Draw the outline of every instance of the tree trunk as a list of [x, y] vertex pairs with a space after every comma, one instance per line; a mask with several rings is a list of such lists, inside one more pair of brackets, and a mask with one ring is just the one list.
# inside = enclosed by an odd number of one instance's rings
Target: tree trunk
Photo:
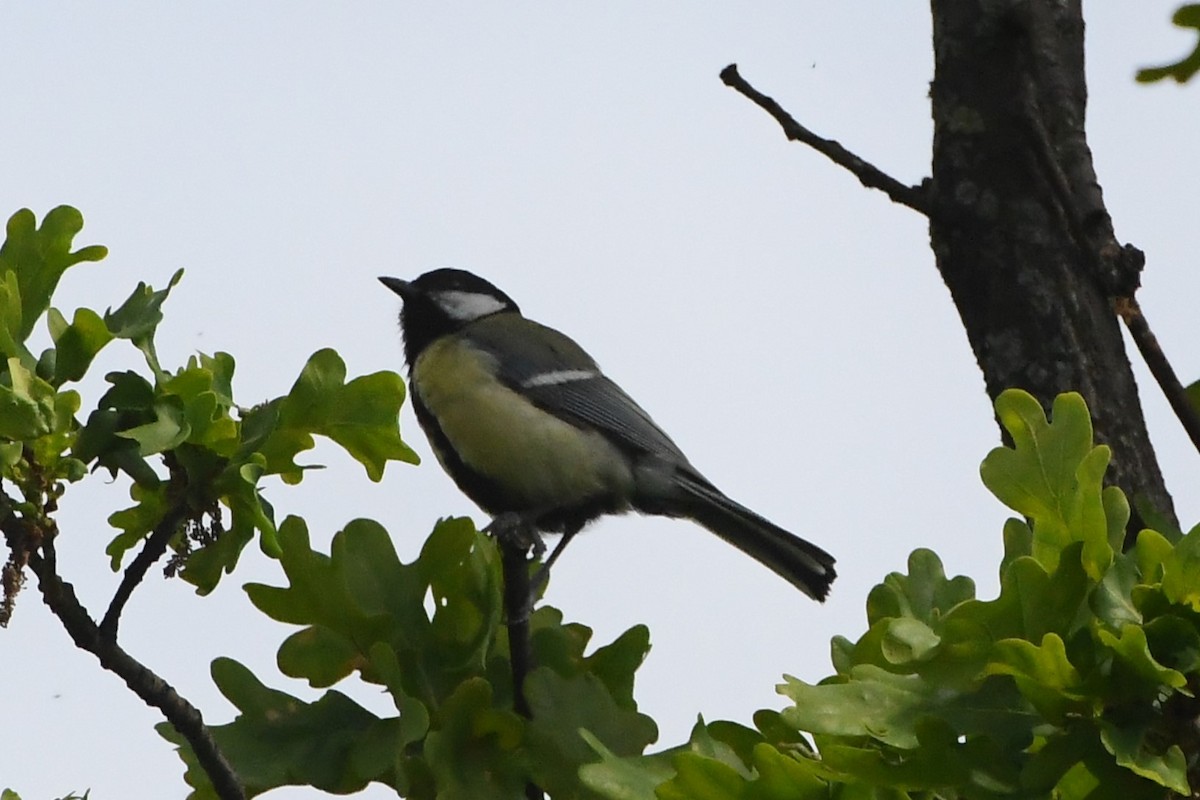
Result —
[[[1097, 439], [1113, 448], [1111, 479], [1133, 501], [1146, 504], [1174, 523], [1175, 515], [1147, 431], [1113, 303], [1115, 298], [1134, 294], [1141, 254], [1117, 243], [1095, 174], [1085, 132], [1084, 24], [1079, 0], [932, 0], [935, 72], [931, 93], [934, 135], [930, 197], [930, 235], [938, 267], [950, 290], [993, 399], [1009, 386], [1027, 389], [1048, 408], [1058, 392], [1080, 391], [1092, 412]], [[1129, 530], [1135, 534], [1142, 524], [1136, 509]]]

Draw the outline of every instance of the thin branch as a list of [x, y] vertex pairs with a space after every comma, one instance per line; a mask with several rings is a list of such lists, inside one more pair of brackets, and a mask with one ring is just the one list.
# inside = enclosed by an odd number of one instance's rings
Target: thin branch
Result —
[[99, 626], [99, 632], [109, 639], [115, 641], [120, 616], [133, 591], [140, 583], [149, 569], [165, 552], [172, 537], [177, 531], [187, 514], [186, 504], [182, 500], [169, 509], [164, 517], [154, 528], [144, 544], [143, 548], [128, 566]]
[[502, 558], [504, 604], [509, 641], [514, 709], [523, 717], [531, 719], [532, 713], [524, 691], [524, 681], [529, 672], [532, 659], [530, 635], [530, 618], [532, 601], [527, 550], [506, 536], [498, 536], [497, 540]]
[[71, 584], [62, 580], [58, 574], [53, 539], [48, 536], [42, 541], [41, 554], [30, 553], [28, 564], [38, 579], [39, 588], [45, 603], [60, 621], [78, 647], [96, 656], [102, 667], [118, 675], [134, 693], [149, 705], [160, 710], [166, 719], [188, 742], [221, 800], [244, 800], [245, 794], [235, 773], [213, 740], [200, 712], [160, 677], [127, 653], [112, 639], [104, 635], [78, 599]]
[[1146, 321], [1134, 297], [1116, 298], [1115, 309], [1124, 321], [1141, 354], [1195, 447], [1200, 451], [1200, 419], [1183, 386]]
[[772, 98], [758, 91], [739, 74], [736, 64], [730, 64], [720, 74], [722, 81], [766, 111], [778, 122], [788, 139], [806, 144], [856, 176], [864, 187], [881, 190], [895, 202], [908, 207], [926, 216], [931, 215], [927, 193], [920, 187], [906, 185], [845, 148], [837, 141], [820, 137], [799, 123]]
[[[485, 530], [493, 534], [500, 549], [503, 579], [503, 598], [509, 644], [514, 710], [525, 719], [532, 719], [532, 713], [524, 689], [524, 683], [532, 664], [530, 621], [534, 599], [529, 570], [531, 555], [535, 560], [545, 548], [541, 539], [528, 523], [516, 515], [498, 516]], [[526, 800], [544, 800], [544, 791], [530, 780], [525, 787]]]

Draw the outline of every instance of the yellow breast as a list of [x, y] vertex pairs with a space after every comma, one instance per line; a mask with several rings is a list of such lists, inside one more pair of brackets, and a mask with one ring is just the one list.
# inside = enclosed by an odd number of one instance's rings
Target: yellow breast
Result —
[[540, 409], [495, 379], [494, 357], [475, 348], [461, 338], [444, 337], [425, 349], [412, 367], [412, 385], [441, 428], [459, 458], [472, 469], [499, 484], [528, 509], [558, 508], [600, 497], [629, 498], [634, 483], [627, 459], [598, 432], [580, 429]]

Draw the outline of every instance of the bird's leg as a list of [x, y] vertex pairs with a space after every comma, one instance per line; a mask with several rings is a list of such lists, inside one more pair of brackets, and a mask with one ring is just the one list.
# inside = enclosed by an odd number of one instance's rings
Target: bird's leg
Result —
[[[544, 542], [536, 527], [537, 513], [525, 514], [514, 512], [505, 512], [495, 517], [484, 529], [484, 532], [495, 537], [502, 547], [518, 550], [523, 554], [529, 553], [533, 560], [540, 559], [546, 550]], [[550, 569], [559, 557], [568, 543], [583, 526], [575, 525], [564, 530], [560, 539], [542, 565], [538, 568], [530, 582], [530, 589], [525, 611], [529, 612], [548, 581]]]
[[536, 571], [531, 581], [531, 603], [533, 596], [537, 596], [542, 590], [548, 580], [550, 569], [561, 554], [568, 543], [583, 526], [575, 526], [564, 531], [560, 540], [551, 552], [550, 556]]

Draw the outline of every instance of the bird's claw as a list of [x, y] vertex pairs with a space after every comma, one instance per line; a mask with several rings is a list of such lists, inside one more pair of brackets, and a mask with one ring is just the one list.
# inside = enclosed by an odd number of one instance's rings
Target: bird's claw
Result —
[[546, 546], [540, 534], [531, 522], [522, 515], [512, 512], [506, 512], [496, 516], [482, 531], [494, 537], [501, 545], [529, 553], [534, 560], [540, 559], [546, 551]]

